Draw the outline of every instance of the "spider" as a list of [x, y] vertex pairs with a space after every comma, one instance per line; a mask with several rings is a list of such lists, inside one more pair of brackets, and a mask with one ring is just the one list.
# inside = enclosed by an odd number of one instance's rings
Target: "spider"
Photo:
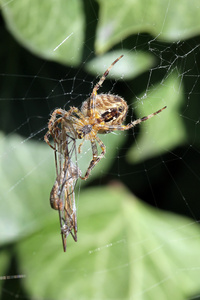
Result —
[[[55, 149], [50, 143], [48, 138], [50, 135], [55, 139], [55, 128], [61, 127], [61, 131], [63, 130], [74, 139], [83, 139], [78, 148], [78, 153], [81, 153], [81, 148], [85, 140], [90, 140], [91, 144], [92, 152], [93, 157], [85, 174], [83, 177], [79, 176], [81, 179], [85, 180], [89, 177], [90, 173], [97, 163], [105, 156], [106, 148], [104, 144], [98, 136], [97, 133], [104, 134], [109, 133], [117, 130], [120, 131], [128, 130], [140, 123], [149, 119], [158, 114], [166, 108], [166, 106], [153, 113], [138, 119], [126, 125], [121, 124], [125, 121], [128, 109], [128, 106], [125, 100], [121, 96], [110, 94], [97, 94], [97, 92], [102, 85], [104, 81], [111, 69], [123, 56], [122, 55], [116, 59], [105, 72], [98, 82], [94, 87], [92, 92], [89, 98], [85, 100], [82, 104], [81, 110], [75, 107], [71, 107], [68, 111], [59, 108], [54, 110], [48, 124], [48, 131], [44, 138], [45, 142], [51, 147]], [[101, 149], [101, 153], [98, 155], [97, 145], [99, 145]]]

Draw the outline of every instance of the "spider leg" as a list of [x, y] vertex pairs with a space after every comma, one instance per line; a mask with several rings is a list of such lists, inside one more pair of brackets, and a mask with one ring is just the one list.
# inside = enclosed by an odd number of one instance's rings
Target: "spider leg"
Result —
[[105, 72], [93, 89], [91, 96], [91, 98], [92, 98], [97, 95], [97, 92], [98, 90], [102, 85], [105, 79], [109, 73], [109, 72], [114, 65], [124, 56], [122, 55], [116, 59]]
[[104, 81], [108, 75], [111, 69], [123, 56], [122, 54], [121, 56], [116, 59], [109, 67], [104, 73], [103, 75], [93, 89], [93, 90], [89, 99], [88, 107], [88, 111], [87, 115], [89, 116], [94, 114], [95, 107], [95, 103], [97, 92], [102, 85]]
[[164, 106], [164, 107], [153, 113], [148, 115], [149, 116], [145, 116], [134, 121], [129, 124], [125, 125], [124, 131], [125, 130], [129, 129], [131, 128], [137, 125], [137, 124], [141, 124], [140, 123], [149, 119], [163, 111], [163, 110], [167, 108], [167, 106]]
[[53, 149], [56, 150], [55, 147], [50, 144], [49, 137], [50, 136], [55, 140], [53, 141], [58, 142], [57, 137], [58, 139], [58, 133], [59, 127], [58, 127], [60, 123], [64, 122], [66, 128], [69, 128], [69, 132], [72, 132], [74, 137], [76, 136], [76, 133], [73, 127], [72, 122], [70, 122], [67, 118], [74, 113], [81, 118], [83, 118], [84, 117], [80, 111], [75, 107], [71, 107], [69, 111], [67, 113], [65, 110], [61, 109], [56, 109], [52, 114], [50, 120], [49, 118], [48, 127], [48, 131], [45, 135], [44, 137], [44, 141]]
[[[153, 117], [161, 112], [168, 107], [166, 106], [153, 113], [138, 119], [126, 125], [108, 125], [108, 130], [112, 131], [116, 130], [121, 131], [128, 130], [144, 121], [145, 121]], [[100, 128], [100, 125], [99, 126]]]
[[85, 117], [80, 110], [76, 107], [70, 107], [70, 109], [67, 113], [66, 116], [70, 115], [74, 113], [80, 118], [81, 118], [81, 119]]
[[82, 150], [81, 149], [84, 142], [84, 141], [80, 143], [78, 147], [78, 153], [80, 154]]
[[48, 137], [51, 135], [49, 130], [45, 135], [44, 137], [44, 141], [53, 149], [55, 150], [55, 148], [51, 145]]
[[48, 123], [48, 128], [51, 129], [54, 125], [57, 115], [61, 115], [65, 114], [65, 111], [62, 109], [57, 109], [55, 110], [54, 110]]
[[81, 179], [85, 180], [89, 177], [90, 173], [97, 163], [104, 157], [106, 150], [106, 148], [102, 141], [96, 136], [95, 139], [101, 148], [102, 150], [101, 154], [98, 157], [98, 153], [97, 146], [94, 140], [92, 141], [91, 142], [93, 157], [92, 161], [91, 161], [89, 166], [86, 172], [84, 177], [82, 177], [80, 176]]
[[49, 118], [48, 126], [48, 130], [44, 137], [44, 141], [53, 149], [55, 150], [55, 147], [54, 147], [50, 144], [48, 136], [49, 138], [50, 134], [53, 138], [55, 137], [54, 132], [53, 132], [55, 128], [55, 123], [57, 126], [57, 124], [62, 121], [60, 120], [63, 118], [59, 118], [56, 120], [57, 115], [61, 115], [65, 112], [61, 109], [56, 109], [52, 114], [50, 120]]

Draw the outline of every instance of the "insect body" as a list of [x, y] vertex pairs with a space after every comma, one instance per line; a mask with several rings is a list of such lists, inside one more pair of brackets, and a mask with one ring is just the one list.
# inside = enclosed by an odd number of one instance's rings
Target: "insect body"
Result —
[[52, 132], [52, 136], [54, 143], [54, 147], [53, 145], [55, 155], [56, 175], [56, 179], [50, 194], [50, 204], [52, 208], [58, 211], [59, 215], [60, 226], [62, 239], [63, 247], [64, 252], [66, 252], [67, 243], [67, 238], [70, 233], [74, 240], [77, 241], [77, 222], [76, 213], [75, 192], [75, 188], [77, 180], [81, 174], [77, 164], [73, 163], [71, 158], [75, 151], [76, 155], [76, 141], [67, 135], [61, 123], [58, 123], [59, 126], [54, 126]]

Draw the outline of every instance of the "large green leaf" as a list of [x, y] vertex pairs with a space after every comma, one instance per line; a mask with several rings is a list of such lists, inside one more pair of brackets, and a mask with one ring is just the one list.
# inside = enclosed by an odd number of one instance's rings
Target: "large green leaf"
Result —
[[[3, 15], [9, 29], [15, 37], [27, 48], [31, 51], [40, 56], [63, 63], [73, 65], [77, 65], [81, 59], [84, 43], [85, 18], [83, 6], [80, 0], [69, 1], [61, 0], [38, 1], [24, 0], [12, 1], [0, 0]], [[186, 0], [168, 1], [169, 0], [136, 1], [126, 0], [122, 2], [118, 0], [98, 0], [100, 9], [97, 26], [96, 49], [97, 53], [102, 53], [109, 49], [130, 35], [143, 32], [147, 32], [162, 40], [169, 41], [175, 41], [183, 39], [199, 34], [200, 30], [199, 20], [200, 16], [199, 4], [198, 0], [193, 0], [192, 3]], [[55, 48], [60, 45], [63, 41], [63, 43], [59, 48]], [[90, 21], [95, 22], [92, 18]]]
[[78, 242], [74, 243], [71, 237], [68, 237], [68, 245], [67, 252], [63, 254], [57, 219], [49, 220], [41, 230], [18, 243], [17, 248], [19, 257], [20, 271], [27, 276], [24, 282], [26, 290], [33, 298], [58, 299], [160, 299], [164, 300], [172, 299], [181, 300], [197, 291], [200, 285], [200, 269], [199, 256], [200, 242], [199, 238], [200, 226], [188, 219], [154, 209], [142, 203], [123, 188], [115, 184], [108, 188], [96, 188], [90, 189], [78, 195]]
[[1, 152], [1, 166], [0, 173], [1, 187], [0, 210], [0, 221], [1, 245], [6, 242], [15, 240], [39, 228], [48, 213], [47, 209], [49, 194], [48, 185], [53, 184], [54, 177], [53, 166], [53, 155], [51, 156], [46, 147], [40, 143], [32, 142], [26, 142], [21, 138], [17, 136], [6, 137], [1, 134], [0, 138]]
[[163, 153], [183, 144], [186, 140], [186, 132], [180, 112], [180, 108], [184, 100], [183, 93], [179, 80], [176, 75], [172, 75], [160, 85], [155, 86], [148, 91], [148, 96], [145, 101], [139, 101], [135, 110], [137, 117], [142, 117], [154, 112], [166, 105], [167, 105], [167, 109], [166, 109], [156, 116], [146, 121], [140, 125], [140, 133], [137, 138], [137, 142], [128, 150], [128, 160], [131, 162], [139, 162], [145, 159], [150, 158]]
[[130, 35], [146, 32], [164, 41], [175, 41], [180, 40], [199, 34], [200, 30], [200, 25], [199, 21], [200, 17], [200, 13], [199, 0], [195, 0], [191, 1], [183, 0], [170, 1], [166, 0], [161, 1], [157, 0], [148, 1], [142, 0], [124, 0], [123, 2], [119, 0], [98, 0], [100, 9], [100, 15], [97, 30], [96, 47], [96, 51], [100, 53], [104, 52]]
[[[8, 28], [18, 41], [32, 52], [44, 58], [72, 65], [77, 65], [80, 61], [82, 54], [85, 24], [82, 1], [78, 0], [69, 1], [61, 0], [50, 0], [46, 1], [34, 0], [22, 0], [12, 1], [0, 0], [3, 15], [5, 19]], [[60, 45], [57, 49], [56, 47]]]

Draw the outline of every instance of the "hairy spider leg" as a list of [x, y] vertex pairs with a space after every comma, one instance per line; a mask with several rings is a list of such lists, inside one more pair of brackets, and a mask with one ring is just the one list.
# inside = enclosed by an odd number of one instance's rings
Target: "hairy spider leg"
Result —
[[[63, 119], [64, 120], [66, 126], [67, 123], [67, 127], [71, 129], [69, 131], [73, 133], [74, 138], [76, 138], [76, 133], [73, 127], [72, 122], [73, 124], [73, 118], [72, 121], [71, 121], [66, 118], [70, 117], [73, 113], [76, 113], [80, 118], [83, 117], [84, 117], [80, 111], [75, 107], [71, 107], [69, 111], [67, 113], [65, 110], [61, 109], [56, 109], [52, 114], [48, 124], [48, 130], [44, 137], [45, 142], [54, 150], [56, 150], [55, 147], [56, 146], [52, 146], [49, 141], [49, 136], [51, 135], [56, 143], [58, 143], [57, 138], [56, 140], [59, 129], [59, 126], [58, 128], [59, 123], [63, 123]], [[60, 116], [57, 120], [56, 118], [58, 114]], [[54, 131], [58, 130], [57, 131], [57, 132]]]
[[163, 110], [167, 108], [167, 106], [164, 106], [164, 107], [153, 113], [148, 115], [149, 116], [145, 116], [134, 121], [129, 124], [125, 125], [124, 130], [127, 130], [141, 123], [142, 122], [147, 120], [158, 114], [163, 111]]
[[[109, 124], [108, 129], [112, 131], [116, 130], [117, 132], [117, 130], [121, 131], [128, 130], [137, 125], [149, 119], [163, 111], [163, 110], [167, 108], [167, 106], [164, 107], [153, 113], [138, 119], [126, 125], [110, 125]], [[106, 126], [102, 126], [104, 129], [105, 127]], [[99, 127], [102, 127], [101, 126], [100, 124]]]
[[54, 136], [53, 130], [58, 129], [58, 128], [54, 126], [58, 124], [62, 121], [62, 116], [56, 120], [57, 115], [62, 115], [65, 111], [61, 109], [56, 109], [52, 114], [50, 119], [48, 123], [48, 130], [44, 137], [45, 142], [53, 149], [55, 150], [54, 146], [51, 145], [49, 141], [49, 138], [47, 138], [51, 135], [53, 138]]
[[[93, 114], [95, 107], [95, 98], [97, 94], [98, 89], [101, 87], [104, 81], [108, 75], [113, 66], [125, 55], [122, 55], [116, 59], [109, 67], [104, 73], [98, 82], [93, 89], [92, 93], [90, 97], [90, 102], [88, 106], [88, 116], [93, 115]], [[91, 103], [92, 101], [92, 105]]]
[[[95, 136], [95, 138], [96, 139], [92, 141], [91, 142], [93, 158], [86, 172], [84, 177], [82, 177], [80, 176], [81, 179], [85, 180], [89, 177], [90, 173], [97, 163], [104, 157], [106, 152], [106, 148], [104, 144], [98, 136]], [[96, 140], [96, 141], [99, 145], [102, 151], [100, 155], [98, 155], [97, 144], [96, 146], [95, 140]]]
[[92, 96], [92, 97], [97, 95], [97, 92], [98, 90], [102, 85], [105, 79], [108, 75], [113, 66], [124, 56], [122, 55], [116, 59], [109, 67], [104, 73], [97, 84], [95, 86], [93, 89], [91, 96]]

